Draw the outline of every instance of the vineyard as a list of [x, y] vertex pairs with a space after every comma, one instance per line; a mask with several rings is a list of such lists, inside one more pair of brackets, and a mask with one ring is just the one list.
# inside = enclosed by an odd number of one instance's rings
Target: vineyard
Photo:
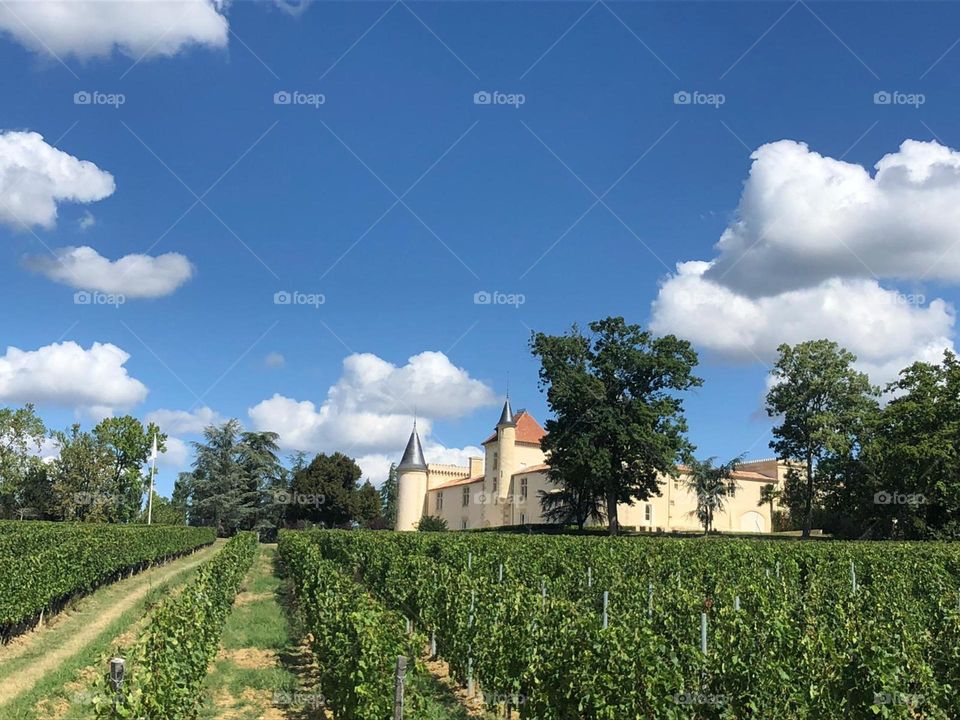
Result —
[[[811, 544], [770, 542], [367, 533], [322, 531], [281, 533], [279, 550], [293, 581], [300, 610], [321, 666], [321, 686], [337, 719], [378, 720], [389, 717], [393, 662], [398, 654], [419, 655], [430, 639], [454, 678], [498, 710], [537, 720], [622, 720], [626, 718], [768, 718], [932, 718], [954, 720], [960, 714], [960, 549], [948, 544]], [[406, 634], [408, 618], [416, 632]]]
[[13, 634], [35, 623], [44, 613], [55, 611], [70, 599], [86, 593], [123, 575], [138, 571], [151, 564], [171, 559], [214, 541], [213, 529], [169, 526], [136, 526], [35, 522], [16, 522], [0, 521], [0, 577], [4, 578], [0, 591], [0, 640], [6, 640]]

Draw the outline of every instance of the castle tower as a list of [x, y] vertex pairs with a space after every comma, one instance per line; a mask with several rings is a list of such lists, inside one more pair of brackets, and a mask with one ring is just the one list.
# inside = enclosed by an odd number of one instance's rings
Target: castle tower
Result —
[[398, 498], [395, 531], [414, 531], [424, 513], [427, 493], [427, 468], [415, 422], [413, 429], [401, 461], [397, 468], [398, 486]]
[[511, 510], [510, 506], [506, 504], [509, 495], [512, 491], [511, 485], [513, 473], [517, 470], [516, 451], [516, 421], [514, 417], [508, 395], [496, 427], [499, 456], [497, 483], [497, 502], [501, 507], [503, 515], [502, 523], [508, 522]]

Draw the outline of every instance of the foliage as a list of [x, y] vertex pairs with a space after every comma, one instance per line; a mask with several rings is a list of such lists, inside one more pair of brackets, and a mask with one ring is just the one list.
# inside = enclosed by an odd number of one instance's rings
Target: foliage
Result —
[[0, 577], [4, 578], [0, 590], [0, 636], [6, 637], [43, 611], [55, 609], [66, 598], [86, 593], [99, 585], [117, 578], [122, 573], [186, 552], [213, 541], [213, 533], [210, 529], [161, 526], [105, 525], [19, 521], [0, 521]]
[[420, 532], [442, 532], [448, 530], [448, 525], [446, 520], [440, 516], [423, 515], [417, 524], [417, 530]]
[[277, 434], [269, 432], [243, 432], [239, 421], [232, 419], [219, 426], [209, 426], [203, 431], [204, 442], [194, 442], [195, 456], [192, 473], [181, 473], [175, 492], [176, 499], [186, 503], [190, 525], [213, 525], [221, 536], [229, 536], [240, 530], [252, 530], [264, 525], [264, 520], [278, 515], [276, 504], [276, 488], [284, 486], [284, 471], [278, 457]]
[[295, 519], [305, 520], [330, 526], [344, 525], [355, 519], [357, 484], [362, 474], [359, 467], [354, 460], [342, 453], [337, 452], [331, 455], [317, 454], [310, 463], [293, 474], [291, 495], [296, 503], [290, 508]]
[[736, 458], [723, 465], [715, 466], [713, 457], [703, 461], [692, 458], [688, 461], [684, 481], [689, 489], [695, 494], [697, 504], [694, 513], [704, 527], [705, 534], [712, 530], [715, 514], [723, 511], [727, 499], [734, 497], [738, 488], [733, 476], [742, 459]]
[[396, 520], [398, 497], [398, 476], [396, 463], [391, 463], [387, 478], [382, 485], [380, 489], [381, 507], [381, 516], [387, 527], [392, 528], [396, 525]]
[[[359, 579], [383, 604], [413, 619], [417, 626], [436, 633], [439, 652], [456, 680], [464, 684], [469, 671], [486, 697], [514, 700], [521, 717], [540, 720], [619, 720], [623, 718], [813, 720], [817, 718], [918, 718], [949, 720], [960, 717], [960, 591], [960, 547], [943, 543], [806, 543], [782, 541], [523, 536], [315, 531], [281, 534], [281, 544], [316, 545], [316, 556], [335, 564], [347, 576]], [[708, 617], [708, 652], [700, 653], [700, 612]], [[602, 625], [603, 592], [609, 597], [608, 628]], [[856, 590], [850, 579], [851, 562], [856, 572]]]
[[879, 392], [870, 385], [868, 377], [852, 367], [857, 357], [831, 341], [815, 340], [792, 346], [784, 344], [778, 348], [779, 358], [772, 372], [773, 385], [767, 394], [766, 405], [768, 415], [781, 419], [773, 431], [774, 439], [770, 445], [782, 459], [799, 461], [803, 466], [802, 482], [794, 472], [792, 491], [784, 496], [793, 511], [801, 510], [804, 518], [803, 536], [809, 538], [815, 504], [837, 484], [838, 469], [849, 464], [858, 454], [863, 438], [877, 411], [876, 396]]
[[46, 478], [38, 454], [47, 431], [43, 423], [36, 414], [33, 405], [29, 404], [20, 409], [0, 408], [0, 516], [23, 518], [27, 514], [42, 515], [45, 505], [45, 494], [35, 491], [39, 483], [46, 483]]
[[576, 495], [590, 494], [604, 499], [611, 535], [618, 532], [617, 503], [643, 501], [658, 493], [661, 476], [675, 474], [677, 461], [686, 459], [693, 448], [684, 436], [687, 428], [679, 392], [701, 385], [703, 381], [692, 374], [698, 357], [688, 342], [670, 335], [658, 338], [617, 316], [590, 323], [591, 336], [584, 336], [576, 325], [566, 335], [552, 336], [535, 332], [531, 339], [531, 352], [541, 360], [540, 385], [546, 390], [548, 404], [555, 417], [547, 421], [542, 447], [551, 457], [551, 478], [560, 486], [569, 485]]
[[113, 694], [106, 676], [99, 680], [99, 694], [94, 700], [97, 718], [135, 718], [142, 720], [185, 720], [195, 716], [208, 666], [217, 652], [223, 627], [241, 583], [258, 550], [254, 533], [244, 532], [232, 537], [215, 557], [203, 565], [194, 578], [179, 594], [169, 597], [154, 609], [138, 642], [128, 655], [126, 679], [118, 697]]
[[318, 665], [320, 688], [329, 708], [339, 720], [381, 720], [392, 716], [394, 680], [393, 671], [396, 658], [401, 655], [410, 656], [406, 641], [403, 617], [386, 610], [359, 585], [341, 573], [336, 564], [323, 558], [318, 547], [312, 543], [306, 533], [286, 531], [280, 534], [279, 553], [290, 575], [304, 629], [309, 633], [311, 648]]
[[377, 490], [369, 480], [366, 480], [361, 487], [357, 490], [354, 505], [354, 518], [364, 527], [371, 527], [381, 516], [381, 500], [380, 495]]
[[[182, 508], [177, 507], [172, 500], [158, 494], [155, 490], [153, 494], [152, 513], [151, 523], [155, 525], [186, 525], [186, 515]], [[143, 524], [147, 522], [148, 509], [145, 505], [140, 514], [139, 522]]]

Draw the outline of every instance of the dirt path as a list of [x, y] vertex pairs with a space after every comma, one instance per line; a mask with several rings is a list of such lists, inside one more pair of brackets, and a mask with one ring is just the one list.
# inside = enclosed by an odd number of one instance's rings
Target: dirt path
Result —
[[[87, 646], [116, 619], [150, 592], [153, 588], [210, 559], [222, 545], [221, 541], [211, 546], [162, 566], [158, 566], [100, 589], [79, 602], [76, 611], [63, 613], [50, 626], [25, 635], [0, 651], [0, 709], [31, 689], [49, 673]], [[30, 662], [12, 662], [30, 656]]]

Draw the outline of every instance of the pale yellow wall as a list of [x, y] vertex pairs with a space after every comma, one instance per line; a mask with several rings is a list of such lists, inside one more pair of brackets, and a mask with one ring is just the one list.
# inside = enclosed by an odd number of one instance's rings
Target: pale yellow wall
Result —
[[398, 495], [397, 516], [395, 529], [401, 531], [411, 531], [415, 529], [425, 511], [425, 500], [427, 492], [427, 472], [420, 470], [403, 470], [398, 473]]

